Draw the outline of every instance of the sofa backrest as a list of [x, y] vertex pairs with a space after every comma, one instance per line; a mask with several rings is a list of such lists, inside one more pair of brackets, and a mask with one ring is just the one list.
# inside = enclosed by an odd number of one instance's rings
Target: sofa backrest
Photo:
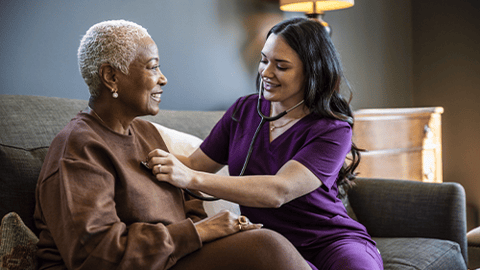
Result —
[[[58, 132], [80, 111], [86, 108], [88, 101], [62, 98], [34, 96], [12, 95], [0, 95], [0, 218], [10, 212], [18, 213], [26, 225], [36, 233], [33, 220], [33, 216], [35, 201], [35, 190], [38, 176], [50, 144]], [[150, 121], [155, 122], [170, 128], [192, 134], [202, 139], [206, 137], [211, 129], [224, 113], [222, 112], [173, 111], [162, 110], [155, 116], [144, 117]]]

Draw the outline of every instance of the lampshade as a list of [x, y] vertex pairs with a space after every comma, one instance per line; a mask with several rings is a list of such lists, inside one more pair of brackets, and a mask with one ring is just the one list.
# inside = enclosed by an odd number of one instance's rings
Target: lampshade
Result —
[[295, 0], [280, 0], [280, 9], [284, 11], [288, 11], [303, 12], [309, 14], [321, 14], [325, 11], [328, 11], [348, 8], [354, 6], [354, 0], [325, 0], [317, 1]]

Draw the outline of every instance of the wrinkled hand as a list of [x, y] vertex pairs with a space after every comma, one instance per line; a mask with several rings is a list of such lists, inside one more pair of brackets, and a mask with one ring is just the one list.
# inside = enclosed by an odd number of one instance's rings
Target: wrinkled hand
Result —
[[264, 225], [260, 224], [252, 224], [247, 218], [243, 216], [239, 216], [229, 211], [225, 210], [220, 212], [214, 216], [207, 218], [195, 223], [196, 228], [201, 238], [202, 242], [208, 242], [233, 234], [243, 231], [257, 229], [259, 229]]
[[160, 149], [156, 149], [149, 153], [147, 159], [147, 163], [148, 167], [152, 169], [152, 173], [156, 176], [157, 180], [164, 182], [167, 182], [175, 186], [183, 189], [188, 187], [194, 176], [195, 172], [186, 166], [174, 156], [174, 155]]

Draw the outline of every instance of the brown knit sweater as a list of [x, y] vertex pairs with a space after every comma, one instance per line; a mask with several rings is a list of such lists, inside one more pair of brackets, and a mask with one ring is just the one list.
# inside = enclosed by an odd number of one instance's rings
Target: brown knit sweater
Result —
[[40, 174], [37, 187], [35, 217], [36, 226], [40, 231], [38, 256], [40, 263], [40, 269], [99, 269], [168, 269], [179, 259], [203, 246], [193, 223], [206, 216], [201, 202], [194, 200], [187, 201], [182, 190], [166, 183], [159, 183], [151, 172], [140, 165], [150, 151], [157, 148], [168, 150], [155, 127], [146, 121], [136, 119], [131, 123], [129, 135], [117, 134], [90, 115], [80, 112], [56, 137], [51, 144]]

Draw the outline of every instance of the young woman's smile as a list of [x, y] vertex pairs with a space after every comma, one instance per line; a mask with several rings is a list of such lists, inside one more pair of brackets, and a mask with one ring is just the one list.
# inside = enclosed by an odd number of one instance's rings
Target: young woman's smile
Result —
[[274, 89], [272, 88], [278, 87], [281, 85], [277, 84], [267, 81], [265, 79], [263, 80], [264, 88], [266, 91], [270, 91]]

